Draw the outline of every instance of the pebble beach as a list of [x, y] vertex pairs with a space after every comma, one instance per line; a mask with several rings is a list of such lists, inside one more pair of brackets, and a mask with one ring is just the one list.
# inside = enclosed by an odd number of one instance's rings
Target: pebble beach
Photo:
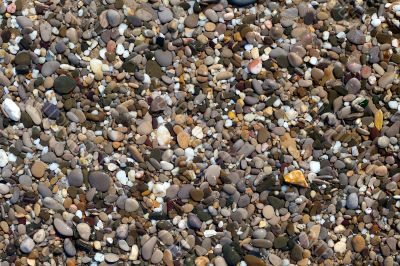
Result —
[[115, 265], [218, 266], [248, 266], [369, 265], [398, 266], [400, 261], [400, 2], [389, 0], [279, 0], [76, 0], [2, 0], [0, 4], [0, 266]]

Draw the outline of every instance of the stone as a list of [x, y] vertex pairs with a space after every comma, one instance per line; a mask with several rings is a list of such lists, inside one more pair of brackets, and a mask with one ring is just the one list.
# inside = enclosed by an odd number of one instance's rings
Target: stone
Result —
[[309, 187], [304, 175], [302, 171], [300, 170], [295, 170], [291, 172], [285, 175], [284, 174], [284, 178], [285, 182], [307, 188]]
[[20, 52], [15, 56], [14, 63], [17, 65], [27, 65], [27, 66], [31, 65], [31, 58], [30, 53], [26, 52]]
[[247, 265], [252, 266], [264, 266], [266, 265], [265, 261], [262, 260], [262, 259], [252, 255], [246, 255], [244, 258], [245, 261]]
[[30, 253], [33, 249], [35, 247], [35, 243], [32, 238], [28, 237], [27, 237], [21, 242], [20, 246], [20, 250], [24, 253]]
[[351, 241], [354, 251], [359, 253], [365, 249], [366, 248], [366, 244], [365, 240], [362, 236], [358, 234], [353, 237]]
[[34, 177], [39, 178], [43, 177], [47, 168], [48, 168], [48, 165], [40, 161], [36, 161], [31, 167], [31, 172]]
[[164, 24], [169, 22], [173, 20], [174, 17], [172, 11], [170, 9], [166, 8], [164, 9], [160, 12], [158, 12], [158, 16], [161, 23]]
[[33, 26], [33, 22], [28, 18], [24, 16], [17, 16], [16, 19], [16, 21], [21, 28], [23, 29], [28, 28], [32, 28]]
[[72, 241], [68, 238], [67, 237], [64, 241], [64, 248], [65, 252], [67, 255], [72, 257], [76, 255], [76, 250], [75, 246]]
[[267, 219], [273, 219], [271, 218], [275, 217], [275, 213], [274, 209], [271, 205], [267, 205], [263, 208], [262, 212], [263, 216]]
[[49, 42], [51, 39], [52, 32], [52, 28], [50, 24], [46, 21], [42, 22], [44, 23], [41, 23], [39, 28], [40, 30], [40, 34], [42, 41], [47, 42]]
[[67, 177], [69, 185], [72, 186], [78, 187], [82, 186], [83, 182], [83, 177], [82, 170], [78, 168], [74, 169], [69, 173]]
[[45, 102], [42, 110], [45, 115], [49, 118], [55, 120], [57, 120], [60, 116], [60, 111], [57, 107], [57, 106], [49, 102]]
[[54, 89], [57, 93], [62, 94], [67, 94], [73, 91], [77, 85], [75, 80], [72, 77], [63, 75], [62, 76], [58, 76], [54, 81]]
[[293, 52], [289, 52], [291, 53], [288, 53], [288, 60], [291, 66], [292, 65], [294, 67], [298, 67], [303, 64], [303, 61], [301, 57], [297, 54]]
[[190, 136], [187, 132], [183, 131], [182, 131], [178, 133], [177, 137], [177, 141], [179, 145], [181, 148], [186, 149], [189, 145], [190, 140]]
[[396, 75], [395, 73], [389, 72], [384, 74], [383, 74], [381, 78], [378, 81], [378, 85], [383, 88], [386, 88], [388, 85], [393, 83], [395, 79]]
[[154, 56], [156, 61], [160, 66], [165, 67], [169, 66], [171, 65], [173, 60], [173, 56], [171, 52], [169, 51], [157, 50], [154, 52]]
[[348, 209], [352, 209], [353, 210], [358, 208], [358, 197], [357, 193], [353, 193], [349, 194], [346, 200], [346, 206]]
[[347, 34], [346, 36], [348, 40], [352, 43], [359, 45], [364, 44], [366, 41], [364, 33], [360, 30], [356, 29], [351, 29]]
[[157, 242], [157, 237], [154, 236], [147, 240], [142, 247], [141, 254], [142, 254], [142, 258], [147, 261], [150, 260], [153, 254], [155, 246]]
[[198, 14], [191, 14], [186, 17], [184, 21], [184, 25], [189, 28], [195, 28], [198, 24], [199, 18]]
[[111, 180], [109, 175], [101, 171], [94, 171], [90, 173], [88, 179], [91, 186], [95, 188], [99, 191], [104, 192], [108, 190], [111, 184]]
[[60, 67], [60, 63], [57, 61], [50, 61], [46, 62], [42, 65], [41, 72], [44, 77], [50, 76], [56, 72]]
[[201, 228], [202, 224], [201, 220], [194, 214], [193, 213], [189, 213], [188, 216], [188, 224], [189, 228], [196, 229], [194, 230], [199, 230]]
[[56, 228], [57, 232], [61, 234], [63, 236], [68, 237], [73, 236], [73, 231], [71, 227], [67, 225], [64, 221], [59, 218], [55, 218], [54, 221], [54, 227]]
[[77, 224], [76, 228], [80, 237], [84, 240], [87, 241], [89, 240], [91, 234], [91, 230], [90, 226], [86, 223], [80, 223], [78, 224]]
[[0, 149], [0, 167], [5, 167], [8, 163], [9, 162], [7, 153], [2, 149]]
[[140, 206], [139, 205], [139, 204], [136, 199], [130, 198], [128, 198], [125, 202], [125, 211], [130, 212], [134, 212], [138, 210]]
[[107, 12], [107, 18], [108, 22], [111, 27], [115, 27], [118, 26], [121, 22], [121, 18], [119, 12], [115, 10], [111, 9], [110, 8]]
[[7, 117], [14, 121], [19, 121], [21, 117], [21, 111], [18, 105], [12, 100], [8, 98], [7, 98], [3, 101], [2, 106], [2, 110], [6, 113]]

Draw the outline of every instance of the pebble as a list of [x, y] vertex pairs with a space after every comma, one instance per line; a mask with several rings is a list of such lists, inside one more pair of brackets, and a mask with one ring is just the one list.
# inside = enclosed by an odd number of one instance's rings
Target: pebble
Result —
[[3, 110], [10, 119], [14, 121], [19, 121], [21, 118], [21, 111], [17, 104], [12, 100], [8, 98], [7, 98], [3, 101], [2, 106], [2, 108]]
[[78, 232], [80, 237], [84, 240], [88, 241], [90, 237], [91, 233], [91, 229], [89, 225], [85, 223], [81, 223], [77, 224], [76, 228]]
[[88, 179], [91, 186], [95, 188], [99, 191], [104, 192], [108, 190], [111, 184], [111, 181], [109, 175], [103, 172], [99, 171], [95, 171], [90, 173]]
[[155, 246], [157, 242], [157, 237], [153, 236], [145, 242], [142, 248], [141, 253], [142, 256], [144, 260], [150, 260], [153, 254]]
[[27, 237], [21, 242], [20, 246], [20, 250], [24, 253], [29, 253], [34, 249], [35, 245], [35, 243], [32, 238], [28, 237]]
[[59, 218], [55, 218], [57, 219], [54, 219], [54, 226], [59, 233], [63, 236], [70, 237], [68, 236], [73, 236], [73, 232], [72, 228], [67, 225], [64, 221]]

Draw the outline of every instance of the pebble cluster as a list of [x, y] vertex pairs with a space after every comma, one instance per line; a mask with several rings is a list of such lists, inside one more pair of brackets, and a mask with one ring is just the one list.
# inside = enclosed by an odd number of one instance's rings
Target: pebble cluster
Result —
[[2, 0], [0, 7], [0, 265], [135, 265], [200, 266], [377, 265], [392, 266], [400, 263], [400, 96], [399, 73], [400, 3], [389, 0], [323, 0], [319, 1], [283, 0], [279, 1], [261, 0], [162, 0]]

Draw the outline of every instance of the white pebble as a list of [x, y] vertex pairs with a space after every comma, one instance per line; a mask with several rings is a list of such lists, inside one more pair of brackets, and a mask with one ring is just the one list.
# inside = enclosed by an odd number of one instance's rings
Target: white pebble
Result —
[[399, 103], [396, 101], [389, 101], [388, 104], [389, 108], [395, 110], [397, 110], [399, 106]]
[[14, 120], [15, 121], [19, 121], [21, 117], [21, 111], [18, 105], [12, 100], [8, 98], [6, 98], [3, 102], [2, 107], [4, 111], [10, 119]]
[[0, 149], [0, 167], [3, 167], [7, 165], [8, 161], [8, 157], [6, 153], [3, 149]]
[[120, 182], [122, 183], [120, 184], [127, 185], [128, 180], [129, 181], [126, 175], [125, 171], [121, 170], [117, 172], [116, 176], [119, 181]]
[[371, 20], [371, 25], [374, 27], [379, 27], [377, 26], [381, 25], [381, 20], [377, 18]]
[[311, 161], [309, 165], [310, 167], [310, 171], [314, 173], [318, 173], [320, 170], [320, 162], [316, 161]]

